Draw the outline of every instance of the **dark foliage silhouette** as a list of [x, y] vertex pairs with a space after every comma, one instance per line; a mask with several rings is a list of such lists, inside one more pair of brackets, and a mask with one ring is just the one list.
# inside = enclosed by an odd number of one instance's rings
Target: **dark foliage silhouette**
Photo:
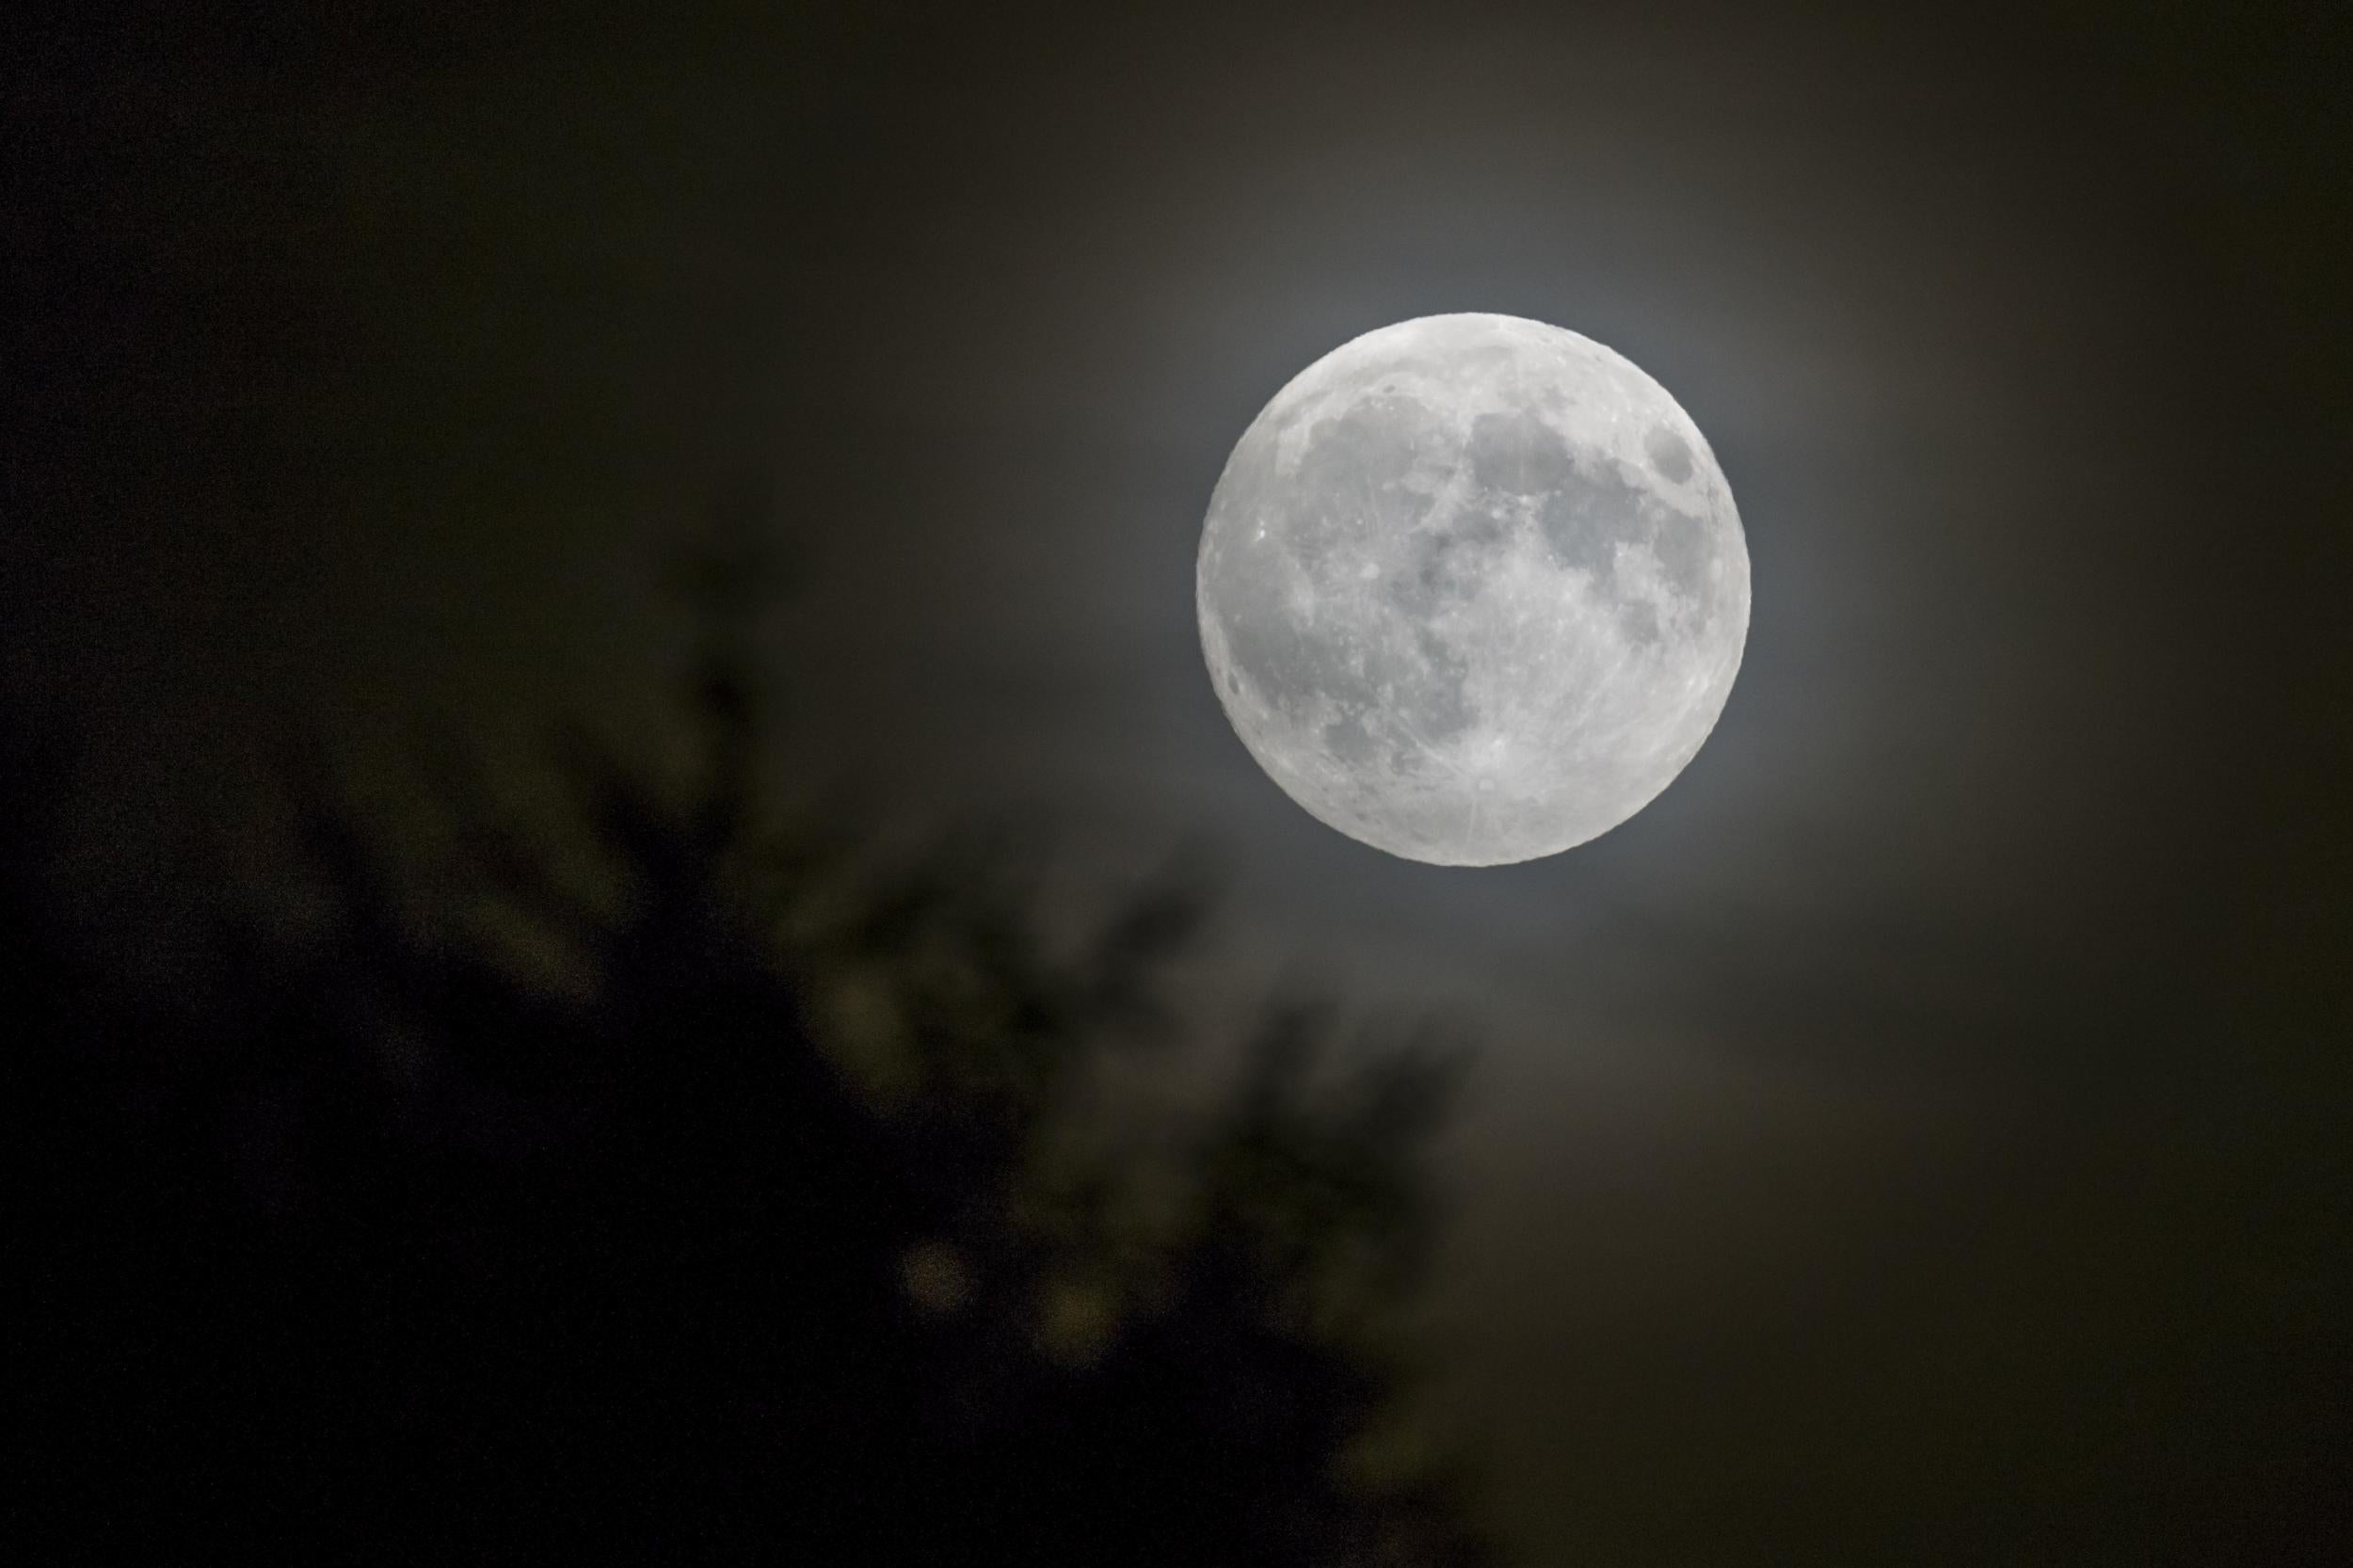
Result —
[[[20, 1431], [31, 1435], [16, 1532], [138, 1560], [515, 1560], [622, 1557], [841, 1563], [1439, 1564], [1481, 1560], [1451, 1471], [1362, 1463], [1406, 1369], [1392, 1324], [1429, 1226], [1416, 1160], [1460, 1054], [1408, 1042], [1337, 1076], [1318, 1066], [1331, 1020], [1311, 1006], [1276, 1007], [1223, 1098], [1193, 1122], [1123, 1123], [1103, 1109], [1098, 1069], [1167, 1035], [1159, 975], [1205, 916], [1201, 887], [1172, 872], [1065, 956], [1033, 931], [1020, 888], [987, 854], [952, 846], [877, 871], [854, 837], [764, 829], [751, 700], [723, 656], [697, 687], [710, 767], [681, 806], [576, 735], [559, 748], [603, 883], [597, 896], [451, 775], [463, 883], [420, 902], [314, 774], [301, 828], [332, 917], [295, 932], [223, 914], [196, 982], [168, 997], [128, 984], [61, 932], [41, 825], [58, 814], [57, 758], [12, 732], [5, 808], [27, 840], [4, 862], [18, 1193]], [[470, 897], [525, 923], [559, 959], [534, 969], [451, 916]]]

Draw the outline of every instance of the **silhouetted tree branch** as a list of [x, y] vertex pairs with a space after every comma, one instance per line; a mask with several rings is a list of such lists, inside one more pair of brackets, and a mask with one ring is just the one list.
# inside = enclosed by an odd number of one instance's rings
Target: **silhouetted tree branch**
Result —
[[[1090, 1131], [1092, 1071], [1173, 1022], [1160, 977], [1207, 920], [1212, 888], [1190, 857], [1143, 886], [1067, 957], [1054, 956], [1000, 857], [952, 841], [885, 872], [817, 824], [792, 829], [760, 792], [758, 699], [723, 615], [692, 687], [708, 748], [694, 798], [669, 803], [582, 730], [565, 730], [554, 750], [580, 808], [576, 832], [623, 890], [609, 904], [568, 888], [545, 845], [566, 830], [508, 822], [462, 757], [440, 759], [439, 790], [457, 822], [448, 893], [424, 912], [312, 758], [298, 764], [299, 833], [335, 909], [324, 932], [295, 937], [224, 913], [214, 937], [209, 1000], [136, 995], [90, 967], [54, 929], [58, 899], [10, 860], [0, 920], [18, 954], [16, 1141], [35, 1170], [24, 1227], [40, 1520], [99, 1551], [416, 1562], [614, 1556], [911, 1564], [1021, 1560], [1151, 1565], [1463, 1563], [1481, 1556], [1448, 1473], [1368, 1480], [1350, 1460], [1393, 1405], [1403, 1368], [1391, 1311], [1419, 1267], [1430, 1219], [1417, 1156], [1461, 1069], [1460, 1048], [1424, 1039], [1326, 1073], [1334, 1020], [1312, 1007], [1274, 1011], [1223, 1102], [1165, 1154]], [[576, 993], [535, 980], [449, 918], [458, 893], [547, 929], [581, 971]], [[57, 788], [18, 747], [3, 801], [32, 834]]]

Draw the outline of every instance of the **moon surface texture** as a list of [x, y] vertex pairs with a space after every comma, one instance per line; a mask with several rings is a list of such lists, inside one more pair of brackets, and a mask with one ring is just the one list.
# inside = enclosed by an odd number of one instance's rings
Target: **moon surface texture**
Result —
[[1722, 711], [1741, 661], [1750, 614], [1750, 560], [1729, 488], [1702, 434], [1665, 389], [1617, 353], [1573, 331], [1505, 314], [1449, 314], [1410, 320], [1356, 337], [1311, 365], [1281, 390], [1241, 438], [1213, 493], [1197, 558], [1197, 609], [1205, 656], [1219, 698], [1244, 744], [1277, 784], [1317, 819], [1364, 842], [1406, 858], [1445, 865], [1497, 865], [1553, 855], [1606, 833], [1654, 800], [1694, 757]]

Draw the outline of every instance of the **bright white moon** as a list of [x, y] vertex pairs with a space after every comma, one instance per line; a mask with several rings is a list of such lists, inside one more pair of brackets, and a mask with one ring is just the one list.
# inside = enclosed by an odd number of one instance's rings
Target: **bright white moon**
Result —
[[1406, 321], [1359, 336], [1318, 360], [1283, 388], [1241, 438], [1213, 493], [1197, 562], [1197, 610], [1207, 664], [1225, 710], [1250, 753], [1302, 808], [1342, 833], [1401, 856], [1445, 865], [1493, 865], [1551, 856], [1624, 823], [1663, 791], [1698, 751], [1721, 712], [1741, 661], [1750, 612], [1750, 560], [1732, 497], [1706, 441], [1668, 392], [1619, 354], [1573, 331], [1505, 314], [1450, 314]]

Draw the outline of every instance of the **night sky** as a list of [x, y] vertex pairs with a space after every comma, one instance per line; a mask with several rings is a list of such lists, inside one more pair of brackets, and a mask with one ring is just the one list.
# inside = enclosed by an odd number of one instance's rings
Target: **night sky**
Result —
[[[1438, 1005], [1484, 1020], [1478, 1071], [1446, 1143], [1450, 1240], [1429, 1298], [1439, 1419], [1485, 1451], [1495, 1519], [1526, 1562], [2274, 1560], [2318, 1530], [2349, 1463], [2353, 1080], [2345, 992], [2353, 318], [2353, 37], [2321, 7], [1807, 8], [1531, 7], [935, 8], [382, 9], [321, 24], [271, 9], [234, 23], [80, 7], [8, 45], [8, 443], [0, 598], [7, 678], [83, 732], [93, 888], [169, 886], [206, 838], [260, 835], [271, 735], [298, 712], [384, 769], [436, 727], [520, 766], [567, 710], [656, 757], [684, 629], [669, 563], [720, 496], [767, 486], [795, 584], [764, 646], [800, 776], [855, 781], [911, 821], [1023, 811], [1050, 824], [1074, 881], [1114, 882], [1193, 842], [1228, 869], [1221, 935], [1192, 978], [1206, 1011], [1246, 1009], [1276, 976], [1322, 975], [1373, 1013]], [[1192, 579], [1202, 515], [1231, 444], [1282, 382], [1343, 340], [1399, 318], [1494, 310], [1564, 325], [1622, 351], [1673, 392], [1715, 447], [1747, 527], [1755, 598], [1744, 668], [1716, 735], [1658, 801], [1605, 838], [1552, 859], [1475, 872], [1391, 859], [1313, 822], [1258, 771], [1226, 724], [1201, 667]]]

